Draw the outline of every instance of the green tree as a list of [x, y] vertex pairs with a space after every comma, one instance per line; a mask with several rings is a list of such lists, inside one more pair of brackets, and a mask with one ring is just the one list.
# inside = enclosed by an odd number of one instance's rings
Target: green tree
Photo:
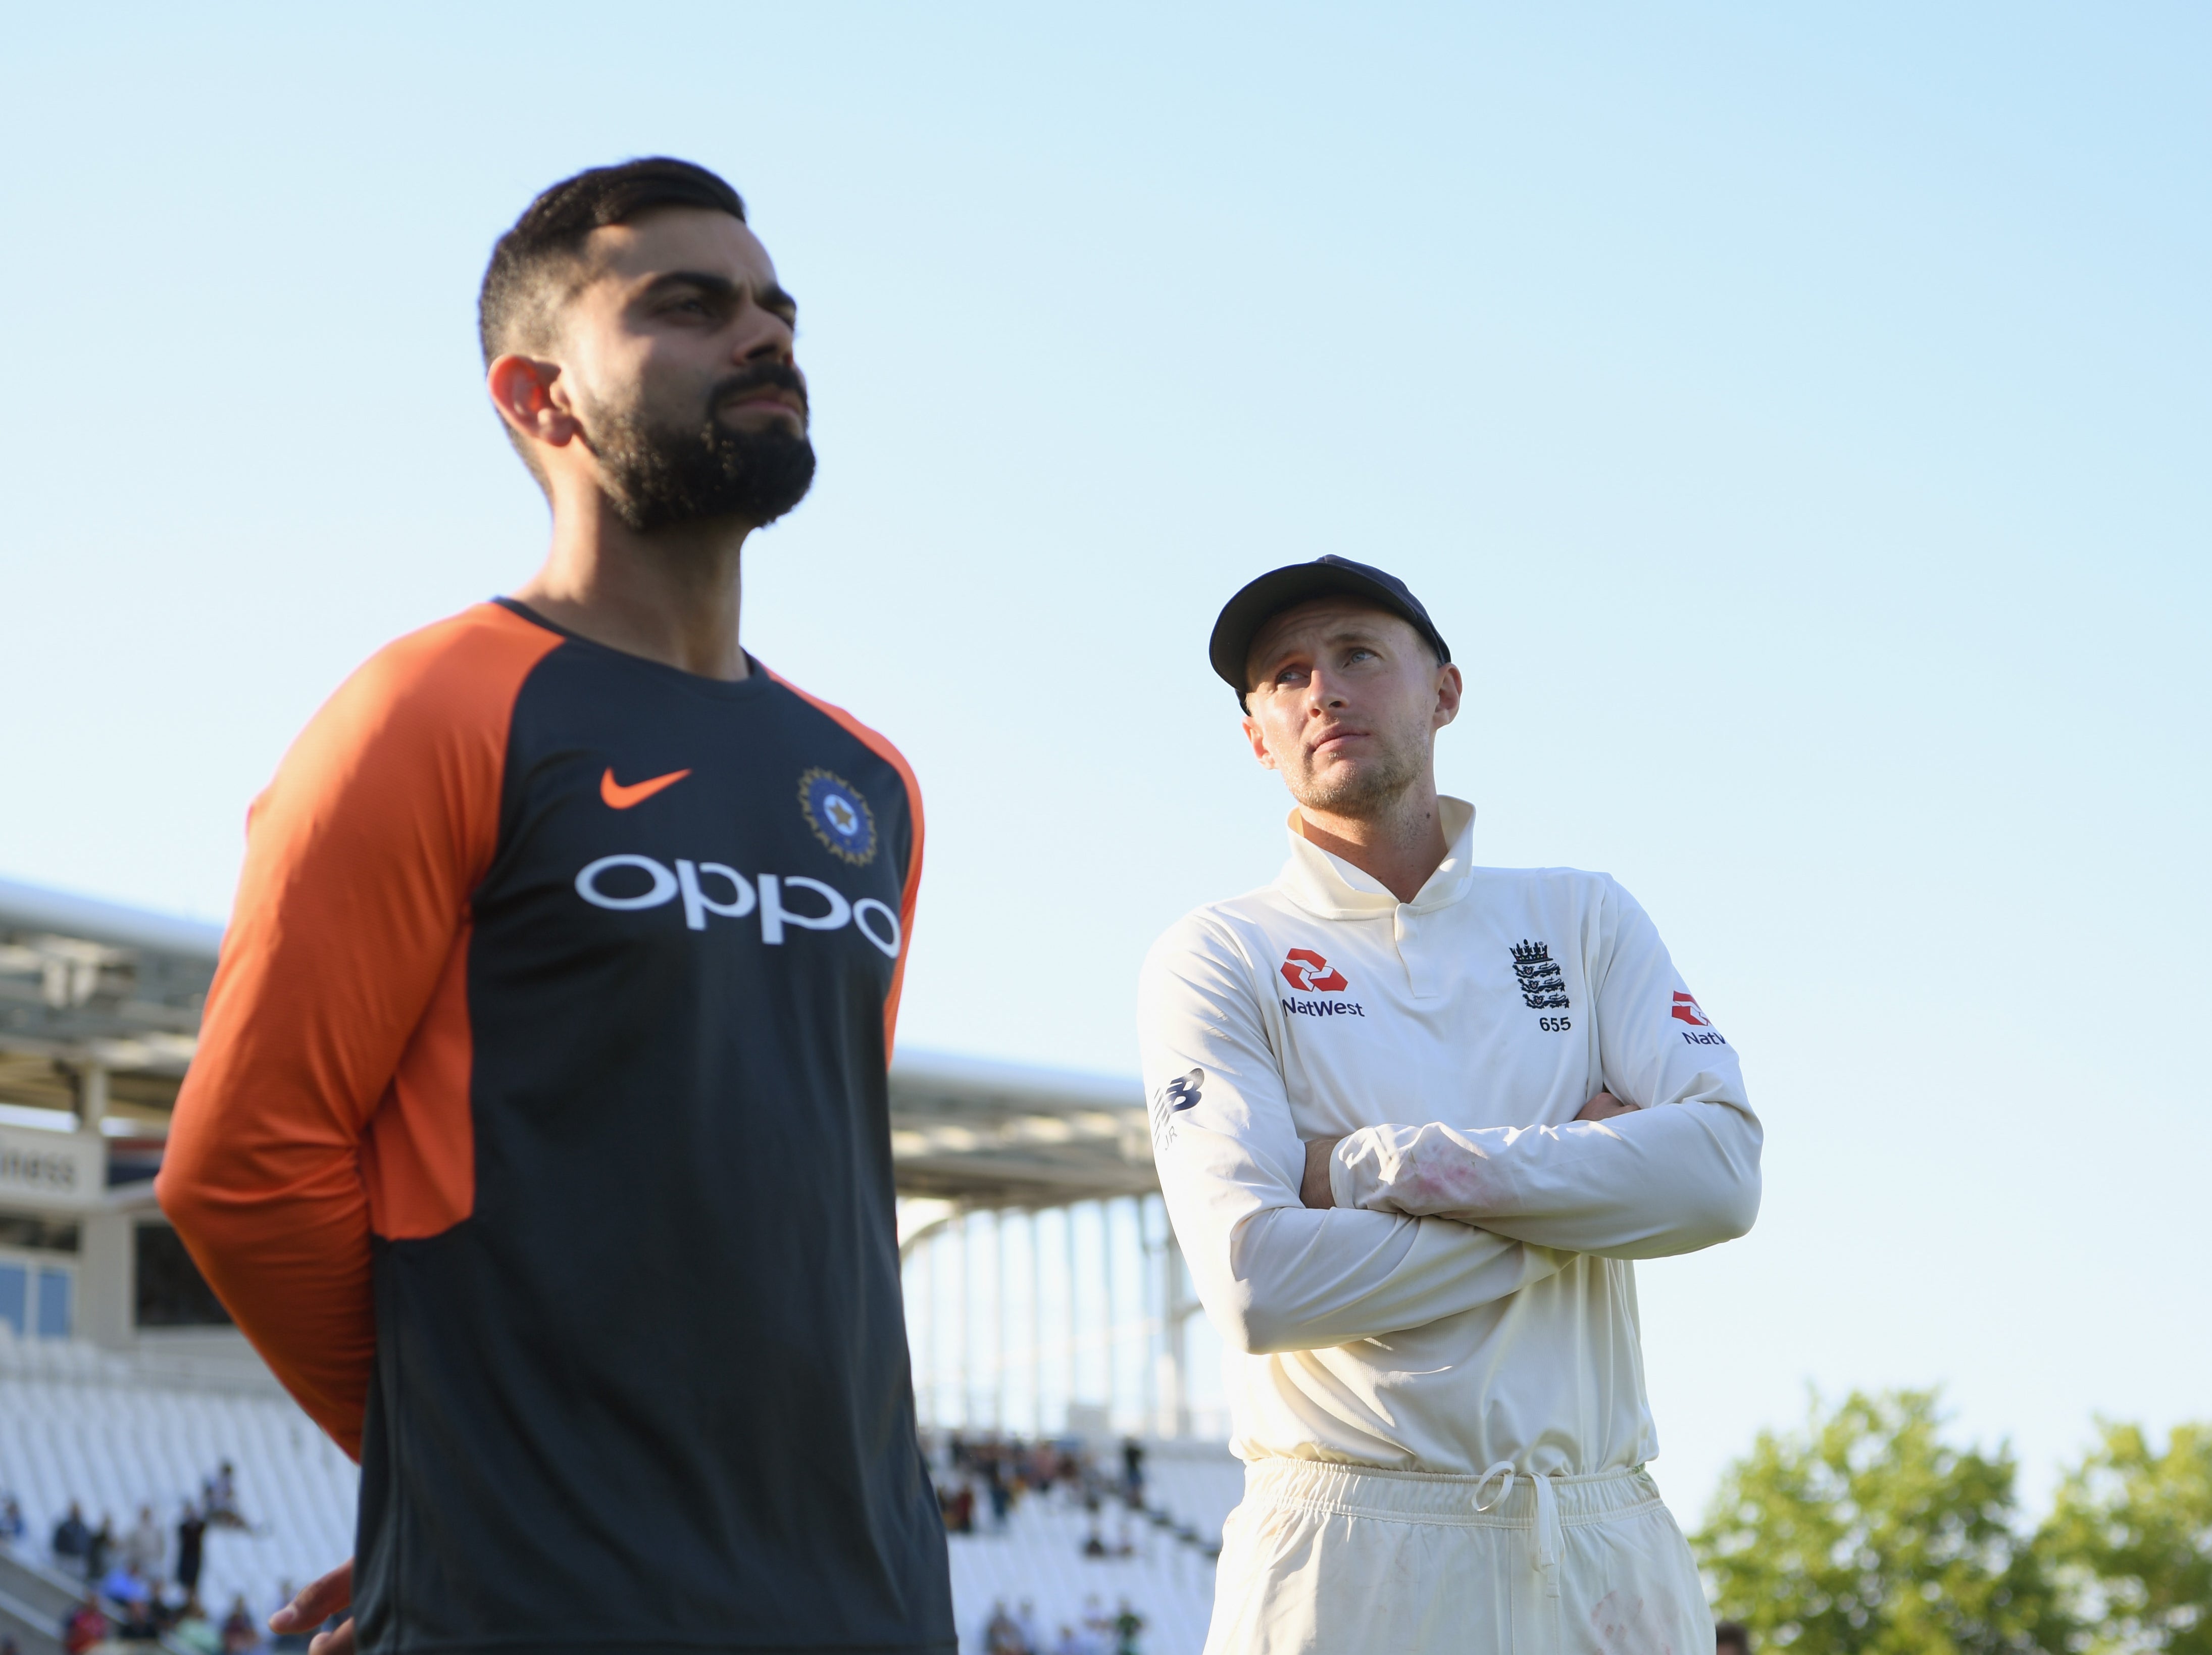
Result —
[[1944, 1444], [1935, 1392], [1906, 1390], [1869, 1396], [1856, 1392], [1825, 1416], [1816, 1396], [1802, 1433], [1760, 1433], [1749, 1455], [1730, 1466], [1693, 1547], [1717, 1592], [1719, 1613], [1744, 1622], [1773, 1645], [1807, 1655], [1997, 1655], [2067, 1650], [2075, 1630], [2038, 1551], [2015, 1529], [2014, 1461], [2002, 1444], [1993, 1456]]
[[2038, 1543], [2078, 1593], [2094, 1635], [2088, 1647], [2099, 1652], [2170, 1652], [2170, 1655], [2212, 1655], [2212, 1425], [2175, 1427], [2163, 1453], [2154, 1451], [2139, 1427], [2100, 1421], [2101, 1442], [2063, 1481]]

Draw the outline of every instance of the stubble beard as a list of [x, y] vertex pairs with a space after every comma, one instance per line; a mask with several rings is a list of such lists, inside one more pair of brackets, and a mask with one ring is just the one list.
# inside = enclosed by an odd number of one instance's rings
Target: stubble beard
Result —
[[1376, 755], [1368, 764], [1340, 766], [1326, 776], [1318, 776], [1310, 768], [1297, 774], [1285, 771], [1286, 783], [1298, 805], [1309, 810], [1353, 819], [1376, 818], [1419, 782], [1424, 771], [1418, 754], [1395, 747]]

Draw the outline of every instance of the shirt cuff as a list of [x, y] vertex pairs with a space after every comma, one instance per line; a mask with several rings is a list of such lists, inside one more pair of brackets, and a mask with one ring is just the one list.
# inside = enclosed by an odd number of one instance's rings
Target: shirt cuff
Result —
[[1349, 1161], [1347, 1152], [1357, 1153], [1360, 1147], [1357, 1134], [1341, 1138], [1332, 1148], [1329, 1159], [1329, 1181], [1333, 1205], [1347, 1209], [1358, 1206], [1359, 1192], [1358, 1177]]

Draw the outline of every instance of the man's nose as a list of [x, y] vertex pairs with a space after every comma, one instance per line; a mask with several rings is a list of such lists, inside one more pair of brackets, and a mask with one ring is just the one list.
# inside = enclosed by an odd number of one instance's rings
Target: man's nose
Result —
[[796, 337], [791, 326], [774, 313], [757, 307], [748, 307], [745, 323], [738, 331], [732, 349], [734, 361], [749, 364], [769, 360], [792, 366]]
[[1342, 694], [1337, 691], [1327, 674], [1317, 669], [1310, 675], [1308, 689], [1308, 703], [1310, 710], [1317, 712], [1329, 708], [1341, 706], [1345, 701]]

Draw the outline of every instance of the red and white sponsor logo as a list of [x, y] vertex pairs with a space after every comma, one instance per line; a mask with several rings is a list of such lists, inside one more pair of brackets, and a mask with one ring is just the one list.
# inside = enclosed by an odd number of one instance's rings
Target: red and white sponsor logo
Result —
[[1700, 1028], [1711, 1028], [1712, 1025], [1692, 995], [1680, 991], [1674, 993], [1671, 1014], [1674, 1019]]
[[1340, 971], [1331, 968], [1323, 955], [1310, 949], [1296, 948], [1290, 950], [1279, 970], [1294, 991], [1338, 994], [1348, 987], [1347, 980]]

